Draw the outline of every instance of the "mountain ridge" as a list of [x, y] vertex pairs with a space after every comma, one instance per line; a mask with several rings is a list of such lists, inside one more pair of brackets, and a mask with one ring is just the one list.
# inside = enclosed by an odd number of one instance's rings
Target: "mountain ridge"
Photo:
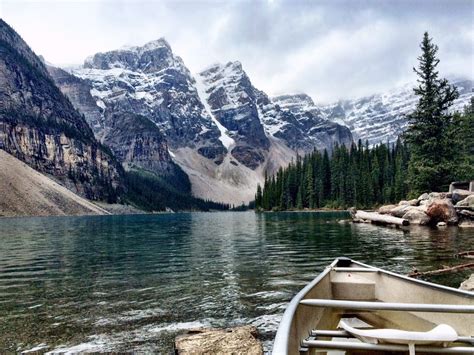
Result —
[[[97, 54], [88, 58], [82, 66], [69, 69], [69, 74], [77, 77], [79, 81], [71, 80], [71, 87], [58, 75], [54, 75], [57, 84], [91, 125], [97, 138], [105, 144], [110, 145], [106, 138], [112, 136], [108, 131], [115, 125], [114, 121], [122, 120], [131, 113], [136, 113], [154, 123], [162, 134], [168, 146], [167, 153], [157, 159], [174, 161], [187, 173], [192, 183], [193, 193], [198, 197], [222, 202], [239, 203], [252, 200], [258, 183], [262, 183], [265, 173], [273, 174], [280, 166], [288, 164], [296, 155], [316, 149], [332, 148], [332, 143], [323, 142], [318, 135], [306, 140], [301, 126], [291, 113], [280, 110], [264, 92], [255, 88], [239, 62], [210, 65], [205, 71], [192, 75], [179, 56], [175, 55], [166, 39], [159, 39], [140, 46], [134, 46]], [[339, 143], [348, 144], [352, 140], [348, 129], [326, 120], [328, 126], [339, 126], [346, 136], [333, 138]], [[278, 112], [279, 117], [285, 120], [285, 124], [271, 120], [272, 111]], [[89, 87], [89, 93], [78, 94], [83, 84]], [[280, 132], [276, 127], [286, 126]], [[161, 174], [160, 169], [155, 169], [155, 173]], [[110, 146], [113, 151], [118, 152], [114, 146]], [[325, 135], [322, 129], [320, 136]]]
[[[370, 144], [378, 143], [382, 140], [394, 141], [406, 125], [403, 118], [396, 113], [390, 116], [391, 109], [376, 94], [370, 97], [324, 105], [317, 104], [309, 95], [302, 93], [280, 95], [272, 97], [254, 87], [241, 62], [215, 63], [193, 75], [180, 57], [173, 53], [171, 46], [163, 37], [140, 46], [132, 46], [96, 54], [87, 58], [82, 67], [69, 69], [70, 74], [79, 78], [90, 87], [89, 93], [95, 103], [95, 110], [83, 107], [70, 93], [70, 98], [77, 109], [83, 113], [90, 125], [99, 127], [93, 131], [104, 144], [110, 144], [103, 139], [114, 135], [105, 132], [116, 125], [115, 121], [125, 120], [132, 112], [155, 124], [162, 136], [167, 147], [155, 160], [174, 162], [184, 170], [191, 180], [193, 193], [199, 197], [224, 202], [238, 203], [251, 201], [257, 184], [262, 182], [265, 174], [273, 174], [278, 168], [287, 164], [298, 155], [303, 155], [317, 149], [331, 151], [335, 144], [350, 145], [354, 139], [368, 139]], [[153, 157], [137, 156], [134, 160], [140, 160], [145, 165]], [[165, 170], [158, 164], [154, 172], [160, 174]], [[365, 103], [369, 106], [366, 110], [355, 110]], [[126, 163], [133, 165], [134, 157]], [[62, 87], [63, 92], [67, 93], [67, 88]], [[401, 98], [411, 97], [407, 94]]]

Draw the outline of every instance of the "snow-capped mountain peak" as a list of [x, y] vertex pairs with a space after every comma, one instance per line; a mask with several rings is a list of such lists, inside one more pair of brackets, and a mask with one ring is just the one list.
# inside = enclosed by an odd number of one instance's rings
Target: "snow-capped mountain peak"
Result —
[[[82, 67], [70, 69], [70, 73], [82, 80], [78, 82], [56, 78], [63, 91], [85, 116], [97, 136], [105, 144], [109, 145], [127, 167], [137, 166], [160, 173], [163, 168], [171, 169], [171, 159], [180, 165], [189, 176], [193, 184], [193, 190], [197, 196], [223, 201], [235, 201], [236, 196], [244, 190], [246, 202], [253, 197], [257, 182], [263, 180], [264, 170], [273, 173], [281, 166], [287, 164], [298, 153], [303, 154], [314, 149], [331, 149], [334, 143], [349, 144], [353, 138], [348, 128], [323, 119], [313, 101], [307, 94], [284, 95], [272, 101], [264, 92], [255, 88], [239, 61], [211, 65], [194, 77], [164, 39], [159, 39], [140, 46], [128, 47], [97, 54], [86, 60]], [[120, 144], [125, 136], [128, 143]]]
[[102, 53], [98, 53], [86, 59], [84, 63], [84, 68], [104, 70], [115, 69], [122, 69], [146, 73], [152, 73], [167, 69], [173, 68], [177, 70], [185, 72], [190, 75], [181, 58], [173, 54], [172, 50], [169, 44], [163, 37], [162, 38], [149, 42], [142, 46], [127, 47]]
[[[323, 117], [332, 121], [345, 125], [351, 129], [355, 139], [369, 140], [369, 145], [390, 142], [394, 142], [405, 130], [408, 124], [406, 116], [415, 109], [418, 99], [414, 94], [413, 89], [416, 83], [409, 83], [397, 88], [392, 89], [384, 93], [376, 94], [352, 100], [342, 100], [336, 103], [329, 105], [320, 107]], [[461, 110], [469, 101], [472, 94], [473, 81], [464, 79], [450, 80], [458, 89], [460, 96], [454, 103], [452, 110]]]
[[72, 74], [86, 80], [92, 87], [90, 92], [97, 101], [97, 105], [102, 108], [104, 118], [111, 112], [133, 112], [142, 116], [155, 123], [164, 134], [171, 149], [191, 146], [208, 158], [219, 160], [225, 149], [219, 139], [221, 134], [218, 128], [207, 113], [195, 88], [195, 80], [180, 58], [174, 54], [168, 42], [161, 38], [141, 46], [130, 47], [97, 54], [87, 60], [82, 68], [71, 70]]
[[310, 109], [316, 106], [315, 105], [313, 99], [308, 95], [304, 93], [296, 93], [292, 94], [288, 94], [272, 97], [272, 101], [277, 104], [283, 109], [287, 109], [291, 111], [299, 111], [302, 109]]

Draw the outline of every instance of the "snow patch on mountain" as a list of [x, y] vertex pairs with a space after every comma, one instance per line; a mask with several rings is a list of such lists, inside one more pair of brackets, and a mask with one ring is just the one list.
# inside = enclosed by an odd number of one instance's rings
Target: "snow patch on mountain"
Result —
[[201, 78], [198, 75], [198, 79], [196, 81], [195, 86], [199, 96], [205, 108], [206, 112], [211, 118], [218, 128], [220, 132], [220, 136], [219, 139], [227, 150], [229, 152], [235, 144], [234, 139], [230, 137], [227, 130], [216, 118], [212, 112], [208, 102], [209, 96], [207, 92], [206, 93], [206, 88], [202, 82]]

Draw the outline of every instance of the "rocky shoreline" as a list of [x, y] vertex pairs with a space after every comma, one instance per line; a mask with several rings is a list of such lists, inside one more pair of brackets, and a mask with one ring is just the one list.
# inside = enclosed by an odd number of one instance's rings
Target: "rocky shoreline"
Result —
[[360, 211], [351, 211], [354, 223], [377, 223], [382, 224], [435, 226], [440, 227], [451, 225], [456, 225], [460, 227], [474, 227], [474, 191], [456, 189], [451, 192], [438, 192], [424, 193], [416, 199], [400, 201], [397, 205], [385, 205], [380, 207], [376, 212], [368, 213], [357, 213]]

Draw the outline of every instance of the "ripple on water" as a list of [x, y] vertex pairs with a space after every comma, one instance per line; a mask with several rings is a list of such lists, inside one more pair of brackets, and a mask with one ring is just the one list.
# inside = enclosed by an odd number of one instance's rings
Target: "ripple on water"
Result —
[[[293, 296], [337, 256], [348, 256], [373, 265], [404, 273], [416, 267], [419, 271], [459, 262], [452, 257], [459, 251], [474, 249], [474, 231], [447, 228], [443, 230], [413, 229], [407, 232], [366, 225], [339, 224], [334, 222], [346, 216], [339, 213], [279, 213], [265, 214], [243, 213], [184, 213], [166, 215], [9, 219], [0, 219], [0, 327], [0, 352], [18, 352], [42, 347], [38, 351], [101, 351], [170, 352], [175, 335], [187, 329], [201, 327], [223, 327], [251, 323], [259, 328], [266, 350], [271, 349], [271, 343], [286, 305]], [[452, 277], [436, 279], [455, 287], [462, 280]]]

